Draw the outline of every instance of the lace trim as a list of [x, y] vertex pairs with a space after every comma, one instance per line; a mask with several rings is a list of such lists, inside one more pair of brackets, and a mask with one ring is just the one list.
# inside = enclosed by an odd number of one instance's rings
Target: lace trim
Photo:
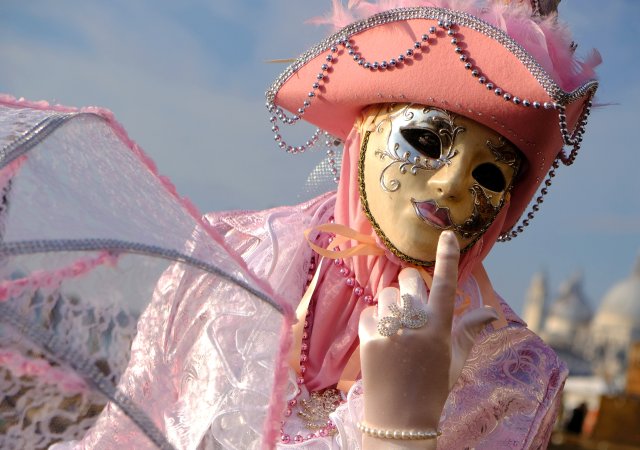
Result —
[[156, 246], [113, 239], [70, 239], [48, 240], [36, 240], [13, 242], [0, 245], [0, 257], [47, 252], [74, 251], [95, 251], [102, 250], [112, 252], [118, 252], [123, 251], [150, 256], [154, 256], [173, 261], [182, 262], [220, 277], [237, 285], [272, 306], [278, 313], [285, 314], [282, 306], [277, 303], [273, 299], [244, 281], [208, 263], [177, 251]]
[[70, 119], [77, 116], [79, 114], [55, 114], [44, 119], [32, 128], [0, 150], [0, 170], [19, 157], [23, 155], [42, 141], [54, 131]]
[[164, 436], [146, 414], [132, 402], [128, 396], [117, 389], [109, 378], [103, 374], [97, 366], [80, 351], [69, 343], [64, 341], [56, 334], [30, 321], [4, 302], [0, 302], [0, 320], [8, 323], [12, 326], [22, 335], [26, 337], [57, 359], [68, 364], [94, 387], [121, 409], [159, 448], [168, 450], [173, 449]]

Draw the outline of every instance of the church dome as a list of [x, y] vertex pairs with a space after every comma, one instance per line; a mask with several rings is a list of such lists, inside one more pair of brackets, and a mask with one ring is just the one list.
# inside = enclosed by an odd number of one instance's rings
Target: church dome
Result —
[[628, 351], [633, 342], [640, 341], [640, 256], [630, 276], [613, 286], [604, 297], [598, 310], [592, 322], [591, 331], [591, 343], [588, 347], [595, 371], [612, 385], [619, 389], [623, 388], [628, 360]]
[[635, 332], [635, 338], [640, 340], [640, 256], [635, 267], [630, 276], [613, 286], [604, 297], [600, 307], [593, 321], [594, 329], [600, 326], [633, 328]]

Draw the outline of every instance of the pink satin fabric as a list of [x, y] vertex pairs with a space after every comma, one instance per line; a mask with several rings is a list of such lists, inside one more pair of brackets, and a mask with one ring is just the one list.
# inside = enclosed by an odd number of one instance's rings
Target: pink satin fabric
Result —
[[[486, 329], [479, 336], [459, 379], [449, 396], [439, 424], [443, 432], [437, 447], [447, 450], [470, 448], [487, 450], [504, 449], [545, 449], [560, 406], [562, 387], [568, 371], [554, 352], [537, 337], [503, 300], [498, 300], [508, 325], [498, 330]], [[304, 261], [311, 258], [312, 253], [302, 240], [302, 231], [328, 221], [335, 211], [336, 195], [325, 195], [302, 205], [255, 212], [244, 211], [216, 213], [207, 216], [209, 221], [231, 247], [238, 250], [251, 268], [259, 274], [270, 273], [267, 280], [278, 293], [288, 295], [293, 303], [298, 301], [306, 283], [309, 266]], [[360, 435], [355, 425], [362, 415], [362, 392], [357, 384], [349, 393], [348, 401], [332, 416], [340, 432], [337, 438], [318, 438], [299, 444], [278, 444], [278, 449], [355, 450], [360, 448]], [[338, 327], [356, 321], [355, 312], [361, 309], [361, 304], [346, 296], [345, 311], [321, 326], [317, 317], [314, 323], [314, 331], [323, 330], [336, 336], [332, 346], [328, 335], [327, 353], [322, 356], [333, 365], [330, 371], [317, 372], [327, 378], [315, 377], [316, 381], [338, 376], [349, 349], [351, 333]], [[479, 308], [484, 302], [475, 278], [470, 274], [459, 285], [460, 292], [470, 300], [469, 308]], [[324, 293], [345, 293], [345, 278], [332, 263], [324, 278]], [[295, 431], [295, 419], [288, 418], [287, 432], [307, 435], [308, 431], [301, 423]], [[271, 255], [276, 259], [274, 271], [264, 269], [271, 266]], [[293, 374], [288, 391], [294, 392], [295, 382]], [[456, 306], [465, 301], [460, 294], [456, 299]], [[327, 244], [326, 235], [316, 242]], [[312, 361], [316, 354], [310, 354]]]
[[[146, 414], [177, 449], [275, 447], [279, 420], [284, 419], [285, 399], [295, 398], [295, 378], [287, 379], [286, 355], [291, 327], [289, 311], [293, 311], [300, 300], [312, 269], [313, 252], [303, 239], [304, 230], [334, 220], [368, 234], [372, 232], [362, 213], [355, 179], [360, 137], [354, 131], [349, 138], [339, 195], [328, 194], [301, 205], [257, 212], [229, 212], [207, 215], [204, 220], [171, 190], [118, 125], [103, 115], [78, 117], [34, 148], [14, 176], [27, 176], [36, 162], [37, 175], [28, 179], [45, 187], [70, 182], [74, 196], [54, 195], [57, 190], [44, 189], [34, 198], [14, 187], [5, 236], [6, 242], [98, 236], [185, 250], [251, 282], [257, 292], [272, 292], [284, 315], [255, 295], [228, 280], [180, 262], [169, 266], [160, 277], [136, 277], [136, 282], [156, 285], [150, 303], [142, 310], [130, 356], [117, 354], [127, 366], [117, 387]], [[461, 377], [449, 397], [441, 422], [443, 435], [438, 445], [446, 449], [542, 448], [548, 440], [567, 370], [555, 354], [502, 302], [509, 325], [501, 330], [486, 330], [480, 335]], [[316, 303], [308, 387], [312, 389], [334, 384], [357, 342], [357, 321], [365, 303], [357, 298], [336, 265], [329, 264], [322, 275], [320, 286], [313, 299]], [[57, 448], [145, 449], [154, 446], [114, 404], [108, 404], [82, 442], [60, 444]], [[359, 257], [346, 260], [346, 265], [369, 295], [394, 282], [401, 265], [393, 257]], [[74, 319], [90, 313], [108, 324], [110, 319], [123, 318], [121, 309], [106, 308], [114, 291], [133, 288], [106, 277], [95, 303], [79, 304], [64, 317], [65, 330], [83, 331]], [[488, 252], [491, 245], [479, 243], [464, 257], [460, 288], [477, 308], [483, 301], [470, 270]], [[341, 423], [341, 448], [358, 449], [359, 436], [354, 431], [359, 393], [354, 389], [350, 400], [337, 414], [348, 410]], [[39, 110], [50, 112], [47, 106], [14, 101], [4, 108], [35, 116]], [[299, 448], [336, 449], [337, 440], [322, 437], [305, 443]], [[85, 168], [73, 171], [70, 177], [66, 171], [84, 158], [106, 171], [96, 175]], [[145, 261], [137, 259], [113, 278], [123, 282], [135, 267], [144, 275]], [[83, 263], [59, 274], [68, 283], [90, 266]], [[72, 254], [61, 252], [43, 261], [59, 269]], [[128, 348], [131, 340], [109, 337], [109, 345], [96, 350]], [[91, 220], [81, 223], [82, 214], [59, 214], [63, 211], [75, 211], [79, 204], [92, 211]], [[34, 290], [45, 286], [49, 280], [36, 272]], [[116, 359], [110, 351], [96, 354], [111, 364]], [[484, 242], [493, 243], [500, 216]], [[316, 244], [328, 246], [327, 234], [315, 237]], [[39, 407], [44, 423], [55, 414]], [[97, 253], [95, 262], [112, 261]], [[26, 285], [19, 279], [16, 286], [22, 292]], [[90, 348], [101, 340], [86, 339]], [[43, 431], [35, 429], [33, 436], [42, 437]], [[97, 327], [96, 320], [83, 327]], [[302, 426], [294, 432], [309, 433]], [[16, 353], [7, 354], [16, 363]], [[355, 435], [352, 445], [346, 435]], [[47, 226], [38, 225], [44, 216]], [[9, 142], [15, 138], [12, 126]]]

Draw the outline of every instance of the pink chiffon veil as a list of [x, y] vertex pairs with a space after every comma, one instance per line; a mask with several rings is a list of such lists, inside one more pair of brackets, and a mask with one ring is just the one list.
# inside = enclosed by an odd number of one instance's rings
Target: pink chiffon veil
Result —
[[46, 448], [57, 442], [85, 440], [78, 447], [179, 448], [196, 447], [211, 424], [232, 433], [222, 434], [228, 448], [258, 448], [266, 441], [273, 442], [284, 400], [281, 390], [288, 373], [282, 362], [289, 346], [292, 311], [265, 283], [256, 278], [187, 200], [180, 198], [168, 180], [159, 176], [154, 166], [107, 110], [92, 108], [80, 110], [0, 96], [0, 272], [0, 383], [3, 401], [0, 405], [0, 448]]

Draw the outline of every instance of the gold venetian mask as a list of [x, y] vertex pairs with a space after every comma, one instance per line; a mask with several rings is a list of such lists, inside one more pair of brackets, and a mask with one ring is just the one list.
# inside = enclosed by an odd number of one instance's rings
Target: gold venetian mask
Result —
[[431, 265], [435, 259], [436, 246], [440, 233], [449, 229], [455, 232], [463, 252], [471, 247], [489, 227], [509, 197], [509, 192], [520, 165], [521, 157], [519, 151], [498, 133], [472, 120], [442, 109], [412, 104], [372, 106], [365, 111], [360, 127], [362, 142], [359, 169], [360, 193], [365, 213], [380, 237], [391, 251], [405, 261], [421, 265]]

